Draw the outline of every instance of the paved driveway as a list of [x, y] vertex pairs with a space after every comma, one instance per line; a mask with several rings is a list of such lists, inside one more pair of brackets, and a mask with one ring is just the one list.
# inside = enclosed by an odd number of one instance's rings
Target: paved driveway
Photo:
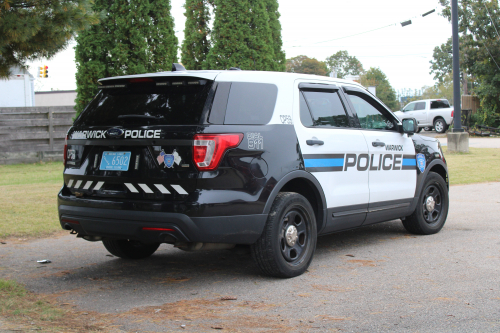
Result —
[[[469, 140], [469, 147], [476, 148], [500, 148], [500, 138], [488, 138], [470, 137]], [[420, 135], [428, 136], [430, 137], [434, 137], [438, 136], [438, 138], [437, 138], [443, 146], [447, 146], [447, 138], [445, 137], [439, 137], [444, 135], [437, 135], [437, 133], [433, 132], [421, 132]]]
[[[70, 235], [18, 244], [0, 245], [0, 277], [14, 279], [26, 284], [28, 289], [40, 293], [56, 295], [60, 303], [70, 304], [80, 311], [106, 313], [121, 330], [129, 332], [169, 332], [173, 331], [208, 332], [222, 328], [224, 332], [386, 332], [500, 332], [500, 182], [450, 187], [451, 208], [447, 223], [441, 233], [430, 236], [416, 236], [406, 233], [399, 220], [319, 238], [315, 258], [308, 272], [294, 279], [282, 280], [260, 276], [247, 251], [223, 251], [187, 253], [165, 245], [151, 258], [140, 261], [125, 261], [108, 255], [101, 243], [90, 243]], [[36, 259], [50, 259], [53, 263], [45, 265], [36, 264]], [[234, 300], [220, 300], [227, 295]]]

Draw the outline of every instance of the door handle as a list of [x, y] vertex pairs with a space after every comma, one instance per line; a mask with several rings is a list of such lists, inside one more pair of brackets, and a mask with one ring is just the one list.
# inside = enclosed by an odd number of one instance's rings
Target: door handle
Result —
[[318, 140], [308, 140], [306, 141], [307, 145], [313, 146], [311, 145], [323, 145], [324, 143], [324, 141]]
[[374, 142], [372, 142], [373, 147], [384, 147], [385, 145], [385, 143], [384, 142], [376, 141]]

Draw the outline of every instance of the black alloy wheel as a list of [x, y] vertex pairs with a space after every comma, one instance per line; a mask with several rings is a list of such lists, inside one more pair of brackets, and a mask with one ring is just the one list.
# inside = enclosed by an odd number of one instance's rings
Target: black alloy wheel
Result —
[[261, 236], [251, 247], [251, 252], [255, 261], [264, 274], [271, 276], [283, 278], [288, 278], [298, 276], [305, 272], [312, 260], [315, 251], [317, 238], [317, 230], [315, 214], [309, 201], [303, 196], [297, 193], [291, 192], [280, 192], [274, 201]]
[[292, 264], [301, 260], [306, 251], [307, 247], [311, 241], [311, 224], [306, 222], [307, 212], [303, 211], [303, 207], [298, 206], [290, 210], [281, 220], [281, 231], [279, 235], [279, 240], [281, 252], [285, 260]]
[[425, 180], [418, 199], [418, 203], [413, 213], [402, 220], [403, 225], [408, 232], [416, 234], [425, 235], [435, 234], [441, 230], [445, 223], [447, 218], [449, 206], [449, 200], [448, 187], [444, 179], [438, 174], [434, 172], [429, 172]]
[[440, 189], [434, 184], [430, 184], [424, 191], [422, 206], [422, 213], [424, 218], [427, 223], [431, 224], [435, 223], [441, 215], [442, 209], [442, 195]]

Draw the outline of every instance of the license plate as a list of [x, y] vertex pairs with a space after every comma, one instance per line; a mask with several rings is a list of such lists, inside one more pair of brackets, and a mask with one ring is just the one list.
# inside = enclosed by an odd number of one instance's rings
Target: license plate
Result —
[[100, 167], [100, 170], [117, 171], [128, 171], [131, 156], [131, 152], [125, 152], [103, 151]]

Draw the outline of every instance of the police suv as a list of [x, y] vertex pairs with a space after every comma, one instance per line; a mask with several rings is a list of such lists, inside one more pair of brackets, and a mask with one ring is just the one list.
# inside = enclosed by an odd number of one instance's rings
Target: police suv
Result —
[[222, 71], [188, 71], [174, 63], [172, 72], [115, 77], [98, 80], [100, 91], [75, 121], [68, 133], [65, 154], [64, 185], [58, 195], [59, 218], [62, 227], [89, 241], [101, 241], [111, 254], [126, 259], [140, 259], [152, 255], [163, 242], [185, 250], [224, 249], [240, 244], [250, 245], [252, 254], [257, 264], [265, 274], [280, 277], [292, 277], [302, 274], [310, 265], [315, 251], [317, 236], [400, 218], [408, 232], [419, 234], [436, 234], [444, 225], [449, 207], [447, 166], [438, 140], [417, 135], [416, 119], [400, 120], [382, 103], [358, 84], [338, 79], [302, 74], [232, 70]]

